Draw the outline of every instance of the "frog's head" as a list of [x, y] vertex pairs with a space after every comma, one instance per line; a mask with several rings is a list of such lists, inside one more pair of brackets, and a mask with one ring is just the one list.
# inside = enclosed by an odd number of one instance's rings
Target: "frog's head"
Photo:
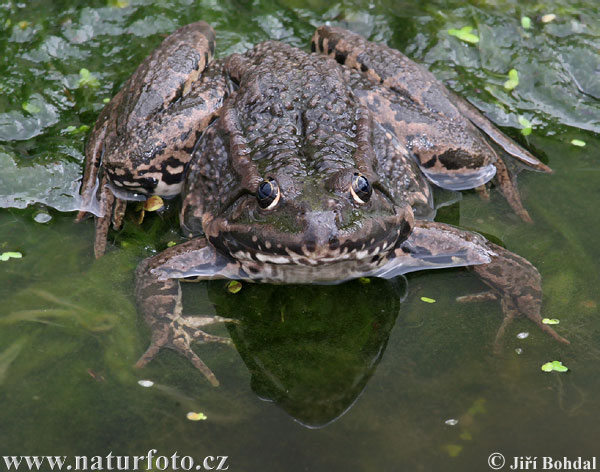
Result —
[[325, 178], [307, 176], [297, 180], [282, 170], [265, 176], [257, 185], [254, 192], [241, 194], [222, 214], [215, 217], [205, 214], [203, 221], [204, 231], [213, 245], [236, 259], [276, 264], [298, 264], [311, 266], [350, 260], [376, 264], [408, 236], [413, 225], [412, 212], [409, 207], [396, 205], [376, 178], [370, 178], [356, 169], [341, 169]]
[[[191, 234], [204, 233], [214, 247], [238, 261], [250, 276], [274, 280], [306, 281], [316, 276], [323, 281], [339, 280], [376, 271], [410, 234], [414, 222], [412, 209], [406, 202], [396, 202], [375, 170], [375, 156], [369, 141], [350, 147], [349, 159], [338, 159], [330, 156], [318, 160], [286, 156], [252, 159], [243, 149], [236, 155], [232, 154], [234, 138], [230, 138], [228, 160], [225, 168], [217, 172], [206, 167], [193, 168], [185, 187], [182, 222]], [[219, 140], [217, 134], [210, 131], [207, 138], [213, 143]], [[220, 153], [207, 144], [207, 156]], [[217, 185], [210, 175], [214, 173], [221, 176]], [[281, 271], [294, 272], [293, 276], [280, 276]], [[238, 176], [228, 180], [226, 175]]]

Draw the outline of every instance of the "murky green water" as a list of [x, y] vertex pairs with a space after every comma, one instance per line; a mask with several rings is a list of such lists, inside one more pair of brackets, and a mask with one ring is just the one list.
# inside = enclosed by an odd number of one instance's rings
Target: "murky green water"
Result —
[[[597, 453], [600, 416], [600, 353], [598, 207], [600, 200], [600, 13], [597, 0], [524, 2], [514, 0], [345, 2], [332, 5], [319, 1], [144, 1], [140, 0], [3, 2], [0, 8], [0, 205], [27, 209], [0, 209], [0, 252], [19, 251], [24, 257], [0, 263], [0, 455], [144, 455], [152, 448], [160, 455], [227, 456], [230, 471], [488, 470], [487, 458], [494, 451], [512, 456], [592, 456]], [[239, 294], [229, 294], [221, 281], [185, 287], [185, 304], [189, 313], [213, 313], [241, 318], [241, 325], [213, 329], [234, 339], [238, 351], [224, 346], [198, 346], [196, 350], [222, 381], [216, 390], [182, 357], [166, 351], [141, 372], [131, 367], [149, 342], [149, 331], [136, 314], [133, 299], [133, 272], [140, 259], [180, 238], [173, 215], [154, 215], [138, 227], [132, 220], [112, 238], [113, 250], [97, 262], [92, 257], [92, 221], [75, 225], [73, 212], [86, 134], [104, 103], [167, 32], [202, 18], [217, 27], [219, 55], [240, 51], [259, 41], [274, 38], [305, 48], [315, 26], [329, 20], [396, 47], [423, 63], [556, 170], [552, 176], [523, 172], [519, 176], [519, 188], [536, 225], [523, 225], [494, 189], [488, 203], [471, 193], [439, 214], [440, 220], [485, 233], [536, 264], [544, 279], [544, 315], [561, 320], [557, 329], [573, 343], [567, 348], [544, 336], [525, 319], [510, 326], [501, 356], [492, 355], [492, 343], [502, 315], [498, 304], [458, 305], [454, 297], [481, 290], [482, 284], [466, 271], [424, 272], [393, 281], [352, 282], [335, 287], [245, 286]], [[481, 41], [472, 46], [448, 35], [447, 29], [473, 26]], [[572, 370], [566, 374], [543, 374], [541, 364], [559, 359]], [[503, 85], [511, 68], [519, 70], [519, 86], [508, 92]], [[519, 116], [532, 122], [533, 133], [522, 137]], [[185, 418], [188, 411], [203, 412], [208, 419], [194, 422]], [[82, 81], [83, 67], [94, 75], [98, 83]], [[139, 379], [153, 379], [153, 388], [140, 387]], [[531, 17], [531, 29], [522, 28], [521, 16]], [[557, 18], [544, 24], [541, 16], [552, 13]], [[572, 139], [584, 140], [586, 147], [573, 146]], [[434, 305], [421, 302], [423, 296], [436, 299]]]

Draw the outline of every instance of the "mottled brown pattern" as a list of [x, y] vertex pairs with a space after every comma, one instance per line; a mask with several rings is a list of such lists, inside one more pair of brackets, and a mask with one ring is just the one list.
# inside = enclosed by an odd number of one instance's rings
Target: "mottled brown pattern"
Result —
[[[311, 49], [325, 54], [309, 54], [285, 44], [268, 40], [246, 52], [207, 65], [214, 51], [214, 32], [203, 22], [176, 30], [137, 70], [101, 114], [90, 138], [82, 196], [91, 201], [102, 155], [101, 209], [106, 212], [97, 221], [95, 248], [97, 257], [104, 252], [111, 219], [120, 226], [127, 193], [172, 195], [182, 189], [181, 227], [190, 240], [141, 262], [136, 272], [137, 306], [152, 330], [152, 343], [136, 365], [143, 366], [167, 346], [183, 354], [216, 386], [216, 377], [191, 349], [192, 342], [229, 342], [200, 330], [205, 325], [230, 319], [184, 315], [179, 281], [222, 278], [281, 283], [334, 283], [362, 276], [391, 277], [415, 270], [468, 266], [492, 289], [491, 296], [500, 300], [505, 318], [498, 334], [498, 341], [511, 319], [523, 313], [562, 343], [567, 341], [541, 322], [541, 275], [526, 260], [488, 242], [481, 235], [431, 221], [435, 213], [430, 182], [453, 189], [474, 188], [488, 181], [497, 170], [503, 194], [523, 219], [528, 218], [507, 169], [473, 124], [502, 145], [502, 135], [469, 105], [454, 96], [424, 68], [392, 49], [371, 43], [349, 31], [324, 26], [316, 31]], [[510, 141], [507, 146], [517, 155], [520, 148]], [[525, 150], [520, 155], [523, 160], [531, 160]]]
[[[206, 67], [214, 51], [214, 30], [203, 21], [182, 27], [171, 35], [142, 63], [100, 114], [86, 147], [86, 162], [81, 193], [84, 208], [90, 208], [95, 195], [100, 162], [105, 172], [102, 187], [108, 182], [124, 191], [145, 194], [175, 195], [180, 191], [184, 167], [190, 160], [193, 147], [200, 134], [220, 108], [226, 92], [226, 84], [218, 65], [215, 74], [205, 74], [204, 80], [198, 80], [199, 75]], [[102, 197], [100, 201], [100, 216], [96, 220], [96, 236], [95, 253], [98, 258], [105, 252], [107, 234], [115, 200]], [[123, 203], [120, 204], [117, 220], [124, 211]], [[82, 219], [86, 212], [79, 212], [78, 220]]]
[[469, 189], [481, 185], [494, 174], [491, 169], [483, 173], [483, 181], [477, 181], [476, 170], [488, 167], [492, 164], [501, 172], [497, 179], [503, 194], [516, 213], [526, 222], [532, 222], [526, 210], [522, 207], [516, 186], [492, 147], [487, 144], [475, 126], [511, 155], [536, 170], [551, 172], [550, 168], [502, 133], [476, 109], [465, 100], [450, 91], [425, 68], [413, 62], [401, 53], [385, 46], [368, 42], [360, 36], [339, 28], [323, 26], [316, 31], [312, 41], [314, 49], [335, 58], [339, 62], [361, 72], [373, 85], [369, 86], [356, 80], [352, 88], [370, 108], [378, 120], [392, 129], [400, 141], [419, 158], [423, 172], [438, 185], [461, 189], [461, 181], [469, 174]]

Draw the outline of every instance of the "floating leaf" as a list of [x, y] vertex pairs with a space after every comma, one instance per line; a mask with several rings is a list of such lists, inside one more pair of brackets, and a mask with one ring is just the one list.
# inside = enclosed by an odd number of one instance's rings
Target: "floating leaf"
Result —
[[582, 147], [586, 146], [586, 142], [582, 140], [577, 139], [573, 139], [572, 141], [571, 139], [571, 144], [575, 146]]
[[7, 261], [11, 258], [19, 259], [23, 257], [21, 252], [5, 252], [1, 254], [0, 255], [0, 261]]
[[359, 280], [360, 283], [364, 285], [367, 284], [371, 283], [371, 279], [367, 277], [360, 277]]
[[451, 457], [457, 457], [461, 452], [463, 448], [463, 446], [462, 445], [452, 444], [447, 444], [443, 446], [442, 445], [443, 450]]
[[504, 88], [508, 90], [513, 90], [519, 84], [519, 80], [518, 71], [515, 69], [511, 69], [508, 74], [509, 81], [508, 79], [504, 84]]
[[456, 37], [462, 41], [474, 44], [479, 42], [479, 37], [471, 32], [474, 28], [470, 26], [465, 26], [460, 29], [452, 29], [448, 30], [448, 34]]
[[159, 196], [151, 196], [144, 202], [143, 209], [146, 211], [156, 211], [164, 207], [164, 203], [163, 199]]
[[200, 412], [188, 412], [186, 416], [188, 420], [193, 421], [207, 420], [207, 416], [204, 413]]
[[520, 132], [525, 136], [531, 134], [532, 130], [532, 126], [531, 122], [524, 117], [520, 116], [519, 115], [518, 121], [520, 125], [524, 128]]
[[96, 88], [100, 86], [99, 80], [86, 68], [82, 68], [79, 72], [80, 76], [78, 83], [79, 87], [87, 87]]
[[32, 103], [28, 102], [24, 102], [22, 105], [23, 110], [31, 114], [36, 114], [40, 112], [41, 108], [38, 106]]
[[541, 17], [541, 21], [544, 23], [548, 23], [553, 21], [556, 19], [556, 15], [554, 14], [546, 14]]
[[104, 104], [108, 104], [110, 102], [110, 98], [104, 98], [103, 101]]
[[31, 25], [31, 23], [27, 21], [21, 21], [17, 23], [17, 25], [20, 29], [24, 30], [25, 29]]
[[174, 241], [170, 241], [167, 243], [167, 247], [170, 247], [168, 248], [175, 246], [177, 243]]
[[108, 5], [112, 7], [121, 8], [125, 8], [129, 6], [129, 0], [108, 0]]
[[64, 132], [74, 135], [84, 133], [86, 132], [91, 128], [87, 125], [81, 125], [80, 127], [76, 127], [72, 125], [71, 125], [63, 129]]
[[547, 372], [557, 371], [558, 372], [567, 372], [569, 369], [565, 366], [559, 361], [551, 361], [553, 362], [548, 362], [544, 364], [541, 368], [542, 371]]
[[527, 16], [523, 16], [522, 18], [521, 16], [521, 24], [524, 29], [527, 29], [531, 28], [531, 19], [528, 17]]
[[550, 325], [556, 325], [560, 323], [560, 320], [558, 319], [553, 319], [545, 318], [541, 321], [545, 324]]
[[437, 300], [427, 297], [421, 297], [420, 300], [426, 303], [435, 303], [436, 301]]
[[236, 280], [231, 280], [233, 281], [228, 282], [227, 287], [228, 292], [232, 293], [233, 294], [238, 293], [242, 288], [242, 283]]

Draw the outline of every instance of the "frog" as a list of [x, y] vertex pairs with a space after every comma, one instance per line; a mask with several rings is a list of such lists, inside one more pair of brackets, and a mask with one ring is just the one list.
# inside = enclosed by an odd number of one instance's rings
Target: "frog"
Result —
[[497, 334], [497, 342], [513, 318], [524, 315], [559, 342], [569, 342], [541, 321], [542, 290], [540, 273], [530, 262], [476, 233], [435, 221], [434, 186], [455, 191], [483, 188], [493, 177], [514, 212], [525, 222], [531, 222], [509, 169], [496, 148], [534, 170], [550, 174], [550, 168], [502, 132], [465, 99], [452, 92], [428, 70], [389, 46], [372, 42], [352, 31], [327, 25], [318, 28], [311, 39], [310, 52], [276, 41], [265, 41], [242, 53], [214, 60], [216, 32], [202, 20], [179, 28], [145, 59], [100, 114], [86, 146], [86, 161], [81, 191], [84, 209], [97, 205], [95, 256], [105, 253], [109, 227], [120, 227], [128, 200], [181, 195], [180, 227], [188, 240], [140, 262], [136, 272], [136, 306], [152, 329], [152, 344], [135, 365], [143, 368], [164, 346], [180, 352], [215, 386], [218, 378], [191, 348], [194, 342], [231, 344], [229, 339], [204, 332], [204, 326], [219, 322], [236, 323], [235, 318], [184, 315], [180, 282], [217, 279], [270, 283], [307, 283], [332, 284], [363, 277], [393, 278], [412, 271], [467, 266], [489, 287], [489, 291], [463, 300], [498, 299], [505, 318]]

